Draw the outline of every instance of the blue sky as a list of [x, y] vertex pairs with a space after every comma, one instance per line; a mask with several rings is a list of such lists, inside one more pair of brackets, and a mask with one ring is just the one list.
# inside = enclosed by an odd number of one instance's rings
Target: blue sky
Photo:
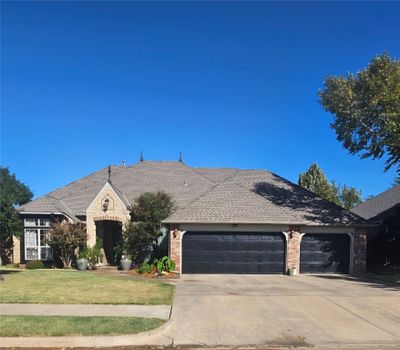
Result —
[[176, 160], [181, 150], [188, 165], [196, 166], [268, 169], [293, 181], [316, 160], [331, 180], [361, 188], [364, 196], [377, 194], [390, 186], [395, 176], [395, 171], [383, 172], [384, 160], [363, 160], [349, 154], [336, 140], [335, 133], [329, 126], [332, 118], [317, 102], [317, 93], [326, 75], [341, 74], [363, 68], [373, 56], [387, 50], [393, 56], [400, 58], [400, 3], [257, 2], [162, 2], [2, 2], [1, 70], [1, 164], [8, 167], [39, 196], [109, 164], [136, 163], [142, 149], [146, 160]]

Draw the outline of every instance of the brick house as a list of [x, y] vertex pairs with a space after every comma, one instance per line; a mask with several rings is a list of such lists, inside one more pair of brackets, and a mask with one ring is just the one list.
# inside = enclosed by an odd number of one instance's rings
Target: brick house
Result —
[[372, 225], [368, 230], [368, 249], [367, 254], [369, 267], [373, 269], [377, 267], [400, 264], [400, 185], [397, 185], [377, 195], [354, 207], [351, 211], [363, 218]]
[[123, 226], [130, 218], [128, 207], [141, 193], [162, 190], [173, 196], [178, 208], [165, 222], [169, 256], [176, 261], [180, 273], [285, 273], [291, 267], [296, 267], [300, 273], [360, 273], [365, 271], [366, 261], [366, 224], [362, 218], [332, 203], [326, 201], [273, 173], [261, 170], [244, 170], [229, 168], [193, 168], [180, 161], [170, 162], [141, 161], [131, 166], [111, 166], [89, 175], [21, 206], [19, 210], [24, 220], [24, 239], [15, 241], [14, 260], [23, 262], [33, 259], [50, 260], [54, 258], [51, 249], [42, 242], [54, 216], [60, 216], [72, 221], [86, 222], [88, 244], [93, 245], [101, 236], [108, 262], [113, 263], [112, 250], [122, 233]]

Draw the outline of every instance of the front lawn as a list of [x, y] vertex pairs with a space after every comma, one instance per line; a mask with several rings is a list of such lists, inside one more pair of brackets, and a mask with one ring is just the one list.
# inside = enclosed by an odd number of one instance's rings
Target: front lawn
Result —
[[4, 276], [5, 280], [0, 283], [0, 303], [32, 303], [55, 304], [171, 304], [174, 290], [172, 285], [167, 284], [156, 281], [144, 281], [124, 276], [103, 276], [94, 274], [89, 272], [70, 270], [8, 270]]
[[151, 330], [162, 325], [164, 321], [159, 319], [153, 318], [123, 317], [88, 317], [66, 316], [1, 316], [0, 336], [4, 337], [17, 336], [64, 336], [83, 335], [87, 336], [92, 335], [105, 335], [132, 334], [141, 332]]

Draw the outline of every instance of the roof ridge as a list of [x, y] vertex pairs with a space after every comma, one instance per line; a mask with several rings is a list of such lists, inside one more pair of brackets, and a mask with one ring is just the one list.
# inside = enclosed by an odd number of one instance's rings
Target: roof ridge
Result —
[[273, 175], [277, 177], [287, 183], [288, 183], [301, 190], [324, 202], [340, 210], [344, 210], [345, 211], [351, 215], [355, 216], [360, 219], [364, 221], [365, 219], [349, 210], [335, 203], [323, 198], [319, 196], [313, 192], [291, 181], [276, 174], [272, 172], [269, 172]]
[[[73, 213], [71, 209], [61, 200], [54, 197], [48, 194], [42, 196], [51, 203], [49, 204], [51, 204], [59, 210], [68, 216], [77, 221], [80, 221]], [[61, 204], [64, 208], [64, 210], [59, 207], [58, 204]], [[52, 201], [49, 201], [48, 197], [49, 199], [50, 197]]]
[[[51, 195], [58, 191], [71, 185], [78, 182], [88, 178], [89, 177], [104, 170], [108, 168], [108, 166], [107, 166], [103, 168], [102, 168], [87, 175], [81, 178], [75, 180], [63, 186], [59, 187], [54, 190], [39, 197], [37, 198], [43, 197], [47, 195]], [[110, 165], [115, 167], [117, 165]], [[117, 167], [119, 167], [118, 165]], [[54, 196], [53, 198], [55, 198]], [[65, 198], [64, 196], [63, 198]]]
[[382, 197], [383, 196], [387, 195], [388, 192], [392, 192], [393, 190], [397, 190], [398, 187], [400, 190], [400, 184], [398, 185], [392, 186], [392, 187], [378, 194], [377, 195], [367, 199], [363, 202], [358, 205], [359, 206], [364, 204], [373, 200], [375, 200]]
[[215, 182], [205, 175], [198, 172], [198, 168], [199, 170], [200, 168], [190, 167], [193, 170], [199, 175], [207, 179], [210, 183], [215, 184], [220, 184], [228, 180], [234, 176], [236, 176], [237, 173], [240, 172], [240, 169], [232, 168], [202, 168], [203, 169], [225, 169], [236, 170], [235, 174], [232, 175], [220, 182]]
[[[123, 191], [121, 190], [110, 181], [107, 181], [109, 184], [119, 197], [123, 197], [121, 198], [119, 198], [123, 201], [125, 201], [125, 203], [124, 204], [128, 206], [130, 203]], [[96, 195], [102, 190], [105, 185], [104, 185]]]
[[236, 185], [249, 192], [259, 197], [276, 207], [282, 210], [294, 219], [299, 220], [299, 222], [304, 222], [306, 221], [296, 215], [292, 214], [292, 212], [286, 208], [282, 206], [276, 204], [270, 200], [262, 196], [250, 189], [245, 187], [240, 184], [239, 184], [232, 179], [232, 182]]
[[[199, 200], [204, 196], [211, 192], [217, 187], [220, 185], [224, 184], [226, 182], [234, 176], [237, 174], [235, 173], [234, 175], [223, 181], [219, 183], [212, 183], [214, 186], [208, 190], [202, 193], [198, 196], [193, 199], [192, 201], [188, 202], [184, 209], [185, 211], [185, 209], [193, 204]], [[208, 179], [206, 179], [209, 181], [212, 181]]]

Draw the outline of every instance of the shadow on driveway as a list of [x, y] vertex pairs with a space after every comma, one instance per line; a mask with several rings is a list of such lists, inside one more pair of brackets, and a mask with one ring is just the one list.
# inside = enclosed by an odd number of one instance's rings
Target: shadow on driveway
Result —
[[323, 279], [332, 280], [340, 280], [352, 282], [361, 283], [368, 287], [384, 289], [396, 290], [400, 291], [400, 284], [398, 283], [383, 280], [376, 277], [366, 275], [360, 276], [338, 275], [313, 274], [312, 276]]

